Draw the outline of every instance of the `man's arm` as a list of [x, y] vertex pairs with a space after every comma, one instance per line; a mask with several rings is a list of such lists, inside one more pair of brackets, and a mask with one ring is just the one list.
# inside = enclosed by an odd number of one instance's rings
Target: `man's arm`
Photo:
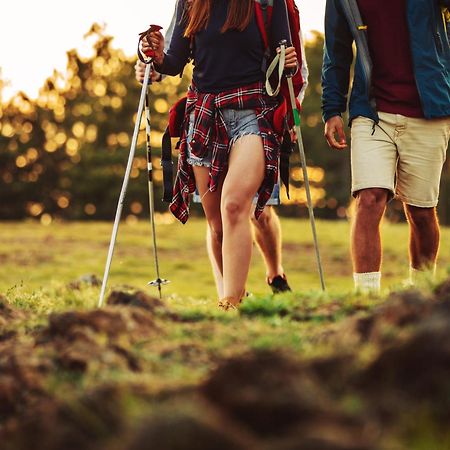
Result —
[[[346, 19], [341, 9], [338, 4], [338, 0], [327, 0], [325, 16], [325, 41], [322, 74], [322, 103], [323, 117], [325, 124], [325, 135], [330, 146], [337, 149], [344, 149], [346, 146], [346, 142], [341, 115], [346, 111], [350, 77], [350, 70], [353, 59], [353, 37]], [[338, 140], [334, 139], [336, 134], [338, 135]]]
[[338, 6], [338, 0], [327, 0], [326, 4], [325, 21], [325, 41], [322, 72], [322, 86], [323, 90], [322, 99], [323, 118], [325, 122], [333, 116], [340, 115], [346, 111], [350, 76], [350, 69], [353, 58], [353, 49], [352, 51], [353, 38], [346, 19], [342, 11]]

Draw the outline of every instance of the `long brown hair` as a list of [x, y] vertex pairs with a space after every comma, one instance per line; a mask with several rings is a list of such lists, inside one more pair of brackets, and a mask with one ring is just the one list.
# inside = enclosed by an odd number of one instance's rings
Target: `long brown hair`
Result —
[[[221, 31], [222, 34], [228, 30], [235, 29], [242, 32], [249, 24], [253, 14], [254, 8], [254, 0], [230, 0], [227, 17]], [[187, 13], [187, 26], [185, 32], [185, 37], [192, 37], [193, 35], [206, 27], [210, 17], [211, 8], [213, 7], [214, 0], [192, 0], [187, 2], [189, 3]]]

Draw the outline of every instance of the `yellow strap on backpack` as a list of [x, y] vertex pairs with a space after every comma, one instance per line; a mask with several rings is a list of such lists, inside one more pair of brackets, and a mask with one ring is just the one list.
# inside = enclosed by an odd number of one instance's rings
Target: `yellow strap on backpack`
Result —
[[449, 8], [442, 8], [442, 12], [443, 18], [444, 26], [447, 32], [447, 24], [449, 24], [450, 22], [450, 12]]

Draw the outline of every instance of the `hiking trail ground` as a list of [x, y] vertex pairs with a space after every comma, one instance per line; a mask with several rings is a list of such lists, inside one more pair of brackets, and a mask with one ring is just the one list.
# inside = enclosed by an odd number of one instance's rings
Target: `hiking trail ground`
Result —
[[3, 269], [0, 285], [0, 448], [7, 450], [49, 449], [135, 450], [142, 449], [175, 450], [255, 449], [260, 450], [450, 450], [450, 281], [445, 270], [450, 266], [449, 229], [443, 229], [438, 282], [425, 281], [415, 290], [402, 285], [407, 276], [407, 226], [384, 224], [384, 288], [381, 296], [361, 296], [351, 293], [351, 269], [348, 251], [348, 224], [344, 222], [318, 222], [318, 230], [328, 291], [321, 293], [307, 221], [283, 220], [285, 268], [295, 292], [273, 297], [265, 284], [263, 265], [255, 250], [248, 288], [252, 293], [237, 314], [218, 311], [204, 244], [205, 223], [194, 219], [186, 227], [176, 224], [158, 225], [162, 276], [173, 281], [163, 289], [164, 298], [160, 301], [146, 284], [154, 276], [148, 223], [121, 225], [109, 283], [107, 306], [96, 310], [99, 291], [96, 277], [81, 277], [87, 274], [102, 276], [112, 224], [98, 223], [53, 224], [47, 227], [32, 223], [1, 223], [0, 261]]

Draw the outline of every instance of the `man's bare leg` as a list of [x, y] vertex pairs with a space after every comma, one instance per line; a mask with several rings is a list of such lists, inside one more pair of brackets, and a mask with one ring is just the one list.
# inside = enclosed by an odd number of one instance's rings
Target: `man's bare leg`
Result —
[[381, 266], [382, 253], [380, 229], [380, 224], [385, 211], [388, 198], [388, 190], [379, 188], [371, 188], [358, 191], [356, 202], [356, 211], [351, 234], [352, 247], [351, 248], [354, 273], [355, 289], [363, 291], [376, 291], [380, 291], [381, 274], [380, 270]]
[[211, 230], [209, 224], [207, 224], [206, 239], [206, 243], [208, 256], [212, 267], [212, 270], [218, 294], [218, 298], [224, 298], [223, 283], [223, 278], [221, 270], [218, 265], [213, 251], [213, 246], [215, 245], [215, 241], [213, 240]]
[[405, 205], [405, 212], [410, 228], [410, 240], [409, 244], [411, 280], [414, 284], [418, 275], [424, 272], [431, 272], [432, 276], [434, 275], [439, 247], [440, 237], [440, 232], [438, 218], [436, 212], [436, 208], [422, 208], [409, 205]]
[[[282, 263], [282, 236], [279, 218], [272, 207], [267, 206], [257, 221], [252, 213], [251, 219], [254, 229], [255, 240], [262, 256], [266, 267], [266, 275], [269, 285], [277, 276], [285, 279], [284, 270]], [[291, 290], [286, 282], [285, 290]]]

